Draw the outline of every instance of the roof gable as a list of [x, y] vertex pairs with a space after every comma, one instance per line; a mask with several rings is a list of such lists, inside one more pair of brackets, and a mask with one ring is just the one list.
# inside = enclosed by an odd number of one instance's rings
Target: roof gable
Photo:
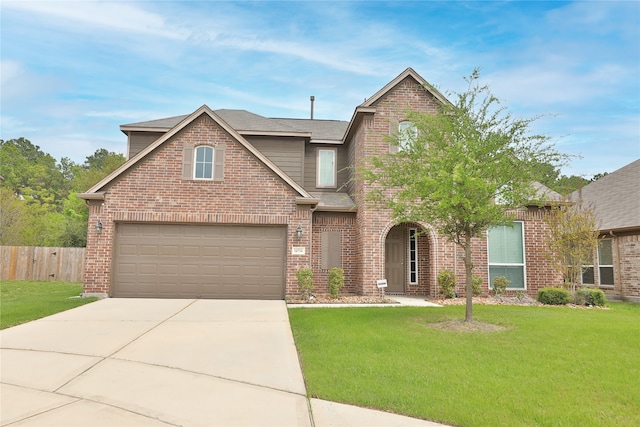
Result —
[[251, 144], [233, 128], [207, 106], [205, 104], [193, 113], [187, 116], [178, 116], [171, 119], [177, 120], [179, 117], [183, 117], [174, 127], [125, 163], [109, 175], [95, 185], [85, 193], [78, 195], [85, 200], [96, 199], [101, 190], [124, 173], [134, 167], [147, 156], [186, 127], [204, 114], [208, 116], [223, 129], [228, 133], [242, 146], [261, 162], [268, 169], [272, 171], [299, 194], [301, 198], [306, 199], [315, 200], [312, 196]]
[[640, 159], [639, 159], [577, 190], [569, 195], [570, 200], [575, 201], [582, 199], [587, 206], [591, 205], [597, 218], [600, 223], [599, 228], [604, 231], [640, 228]]
[[424, 87], [426, 91], [436, 98], [436, 99], [443, 104], [450, 104], [450, 102], [436, 89], [417, 73], [413, 69], [409, 67], [394, 79], [359, 106], [362, 107], [371, 107], [388, 93], [401, 82], [407, 78], [412, 78], [419, 84]]

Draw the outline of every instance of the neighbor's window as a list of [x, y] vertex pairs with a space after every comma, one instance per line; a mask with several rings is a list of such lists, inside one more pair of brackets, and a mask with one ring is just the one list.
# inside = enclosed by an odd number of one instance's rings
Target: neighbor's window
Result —
[[413, 142], [417, 139], [418, 133], [416, 126], [412, 122], [408, 121], [404, 121], [399, 123], [398, 128], [398, 136], [399, 150], [401, 151], [405, 150], [410, 147]]
[[213, 179], [214, 150], [211, 146], [198, 146], [195, 150], [195, 158], [194, 179]]
[[336, 174], [336, 149], [318, 149], [317, 153], [317, 187], [335, 188], [337, 179]]
[[600, 285], [614, 285], [613, 264], [612, 243], [611, 239], [603, 239], [598, 241], [598, 261], [600, 281]]
[[508, 289], [526, 289], [525, 274], [525, 262], [524, 245], [523, 222], [516, 221], [512, 223], [512, 226], [499, 226], [489, 229], [488, 234], [489, 274], [489, 287], [493, 288], [493, 281], [495, 277], [502, 276], [506, 277], [510, 282]]

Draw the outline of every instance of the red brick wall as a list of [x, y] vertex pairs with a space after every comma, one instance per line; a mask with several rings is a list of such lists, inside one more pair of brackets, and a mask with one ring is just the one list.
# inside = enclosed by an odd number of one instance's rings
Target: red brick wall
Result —
[[[178, 133], [124, 174], [107, 188], [105, 202], [92, 202], [90, 208], [89, 232], [86, 255], [85, 293], [109, 293], [115, 221], [232, 224], [275, 224], [288, 226], [286, 291], [290, 293], [297, 287], [295, 273], [298, 268], [310, 264], [309, 247], [311, 232], [311, 213], [309, 207], [298, 207], [295, 202], [296, 192], [246, 150], [208, 116], [203, 115]], [[206, 144], [214, 146], [226, 145], [224, 182], [182, 180], [182, 144]], [[307, 246], [306, 255], [291, 257], [290, 246]], [[95, 225], [99, 219], [103, 224], [103, 232], [96, 236]], [[303, 230], [302, 240], [296, 240], [296, 228], [300, 225]]]
[[[365, 117], [353, 137], [349, 153], [354, 163], [359, 164], [369, 156], [389, 153], [389, 145], [385, 137], [396, 131], [398, 123], [405, 119], [406, 111], [436, 112], [438, 101], [425, 91], [410, 77], [401, 82], [375, 104], [376, 110], [372, 117]], [[359, 270], [356, 274], [357, 293], [375, 296], [378, 292], [374, 282], [384, 276], [384, 243], [387, 234], [392, 225], [390, 211], [386, 209], [367, 207], [363, 195], [373, 190], [368, 184], [355, 179], [350, 189], [354, 195], [358, 208], [355, 230], [356, 253], [354, 258]], [[464, 253], [458, 246], [434, 232], [420, 240], [420, 253], [429, 253], [428, 260], [420, 260], [427, 266], [425, 275], [421, 272], [418, 286], [407, 286], [407, 294], [423, 294], [436, 297], [438, 290], [436, 280], [437, 274], [444, 269], [450, 269], [455, 272], [458, 280], [457, 292], [461, 295], [465, 295], [465, 282]], [[527, 291], [531, 296], [535, 296], [539, 288], [559, 283], [559, 276], [553, 269], [544, 254], [544, 244], [545, 226], [541, 212], [518, 212], [518, 219], [525, 220], [525, 240], [527, 283]], [[483, 279], [483, 294], [488, 294], [488, 272], [487, 243], [486, 234], [479, 238], [474, 238], [472, 244], [472, 261], [474, 265], [473, 273]]]
[[613, 257], [614, 267], [614, 290], [602, 288], [608, 295], [627, 298], [636, 301], [640, 302], [640, 234], [635, 233], [619, 234], [612, 238]]
[[351, 214], [338, 214], [334, 215], [321, 213], [314, 215], [313, 222], [312, 255], [312, 267], [314, 274], [314, 282], [315, 292], [319, 294], [328, 294], [328, 274], [329, 270], [321, 268], [321, 236], [323, 231], [337, 231], [341, 233], [342, 243], [342, 268], [344, 269], [345, 281], [345, 285], [340, 292], [353, 294], [357, 293], [357, 266], [355, 254], [354, 233], [355, 215]]

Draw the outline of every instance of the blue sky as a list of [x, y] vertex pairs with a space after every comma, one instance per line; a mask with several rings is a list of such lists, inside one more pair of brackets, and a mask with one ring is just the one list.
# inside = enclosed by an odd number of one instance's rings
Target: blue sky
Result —
[[191, 113], [204, 103], [213, 108], [243, 109], [269, 117], [309, 117], [309, 95], [315, 95], [315, 118], [349, 120], [356, 106], [410, 66], [443, 93], [465, 91], [464, 76], [481, 66], [483, 81], [514, 115], [526, 118], [544, 114], [532, 129], [555, 138], [560, 151], [577, 156], [562, 173], [590, 176], [595, 173], [615, 170], [640, 157], [640, 1], [527, 2], [523, 1], [322, 2], [96, 1], [1, 1], [1, 139], [25, 137], [56, 158], [68, 157], [79, 163], [100, 147], [124, 153], [127, 138], [118, 130], [121, 124]]

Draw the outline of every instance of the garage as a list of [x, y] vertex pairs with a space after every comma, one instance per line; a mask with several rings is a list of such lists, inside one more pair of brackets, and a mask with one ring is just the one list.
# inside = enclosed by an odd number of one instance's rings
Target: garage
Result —
[[195, 298], [248, 299], [284, 299], [285, 282], [286, 227], [280, 226], [200, 225], [173, 224], [117, 223], [111, 297]]

